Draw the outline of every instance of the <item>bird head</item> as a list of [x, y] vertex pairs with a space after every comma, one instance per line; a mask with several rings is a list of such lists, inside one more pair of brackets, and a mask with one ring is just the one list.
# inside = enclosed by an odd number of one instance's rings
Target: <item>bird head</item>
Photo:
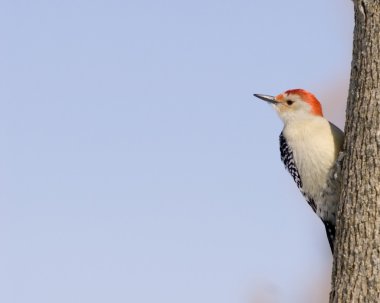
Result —
[[272, 96], [259, 94], [253, 94], [258, 98], [272, 104], [275, 109], [278, 113], [281, 119], [286, 123], [292, 120], [306, 119], [316, 117], [323, 117], [322, 109], [321, 105], [317, 98], [311, 93], [305, 90], [301, 89], [292, 89], [284, 92], [276, 96]]

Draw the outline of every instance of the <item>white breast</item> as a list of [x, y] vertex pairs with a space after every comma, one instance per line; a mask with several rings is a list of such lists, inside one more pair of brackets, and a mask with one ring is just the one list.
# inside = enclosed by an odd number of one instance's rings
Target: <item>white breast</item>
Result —
[[331, 207], [328, 205], [324, 205], [328, 201], [321, 201], [321, 195], [326, 187], [327, 180], [329, 172], [335, 161], [342, 146], [343, 138], [343, 133], [335, 126], [322, 117], [315, 117], [299, 121], [289, 121], [284, 128], [283, 133], [287, 141], [293, 152], [294, 160], [302, 180], [304, 192], [316, 202], [317, 208], [317, 212], [324, 212], [326, 207]]

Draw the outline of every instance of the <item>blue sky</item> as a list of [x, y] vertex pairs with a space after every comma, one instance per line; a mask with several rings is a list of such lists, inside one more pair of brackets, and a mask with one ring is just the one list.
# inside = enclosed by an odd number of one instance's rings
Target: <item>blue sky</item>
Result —
[[281, 122], [270, 107], [253, 98], [252, 93], [277, 94], [289, 88], [305, 88], [316, 94], [324, 106], [326, 116], [343, 128], [344, 106], [350, 69], [353, 17], [351, 1], [116, 1], [4, 1], [0, 3], [0, 35], [3, 45], [0, 51], [0, 130], [1, 142], [0, 173], [0, 301], [13, 303], [30, 302], [153, 302], [251, 302], [262, 290], [272, 292], [273, 302], [311, 302], [313, 285], [328, 279], [332, 261], [322, 225], [304, 202], [280, 161], [278, 144]]

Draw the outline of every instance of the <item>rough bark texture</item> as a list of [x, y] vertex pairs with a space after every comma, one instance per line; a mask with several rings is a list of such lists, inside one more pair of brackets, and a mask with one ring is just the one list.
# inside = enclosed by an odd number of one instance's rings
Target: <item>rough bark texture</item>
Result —
[[337, 221], [337, 232], [332, 279], [332, 290], [330, 294], [330, 303], [343, 302], [357, 302], [376, 303], [380, 302], [380, 0], [354, 0], [355, 16], [355, 24], [350, 86], [346, 116], [344, 155], [342, 170], [342, 189]]

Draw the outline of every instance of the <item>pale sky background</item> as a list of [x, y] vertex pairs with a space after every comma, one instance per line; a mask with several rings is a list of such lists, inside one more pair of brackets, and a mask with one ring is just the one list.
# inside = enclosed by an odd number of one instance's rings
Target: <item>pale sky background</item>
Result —
[[[327, 288], [315, 295], [315, 286], [328, 285], [332, 260], [323, 226], [307, 205], [280, 161], [278, 137], [283, 125], [271, 108], [253, 97], [253, 93], [277, 94], [289, 88], [305, 88], [316, 94], [324, 106], [326, 116], [342, 128], [350, 68], [353, 24], [352, 2], [348, 0], [230, 1], [169, 1], [136, 0], [18, 1], [2, 0], [0, 4], [0, 101], [0, 302], [9, 303], [120, 303], [205, 303], [272, 302], [289, 303], [322, 302], [317, 297], [327, 298]], [[263, 294], [269, 297], [267, 301], [258, 298]]]

